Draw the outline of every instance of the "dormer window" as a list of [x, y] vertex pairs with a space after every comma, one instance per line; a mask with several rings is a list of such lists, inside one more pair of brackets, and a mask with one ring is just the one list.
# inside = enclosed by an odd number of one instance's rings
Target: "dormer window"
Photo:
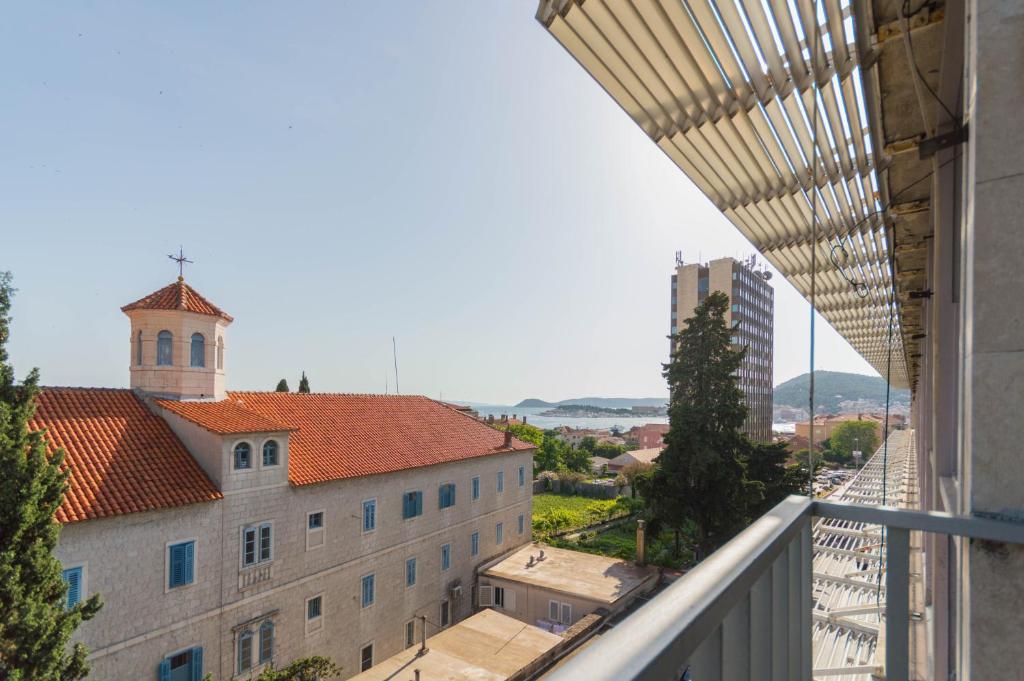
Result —
[[197, 332], [191, 336], [190, 367], [205, 367], [205, 340], [203, 334]]
[[279, 450], [278, 443], [274, 440], [268, 440], [263, 446], [263, 467], [273, 466], [277, 466], [279, 462], [279, 458], [278, 454]]
[[237, 470], [250, 469], [252, 466], [251, 447], [248, 443], [242, 442], [236, 445], [234, 449], [234, 468]]
[[173, 337], [170, 331], [163, 330], [158, 333], [157, 340], [157, 366], [171, 366], [173, 363]]

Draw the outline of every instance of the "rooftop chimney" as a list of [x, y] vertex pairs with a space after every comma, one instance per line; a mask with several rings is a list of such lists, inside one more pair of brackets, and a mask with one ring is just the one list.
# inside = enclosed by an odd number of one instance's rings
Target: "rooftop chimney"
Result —
[[504, 447], [509, 449], [512, 445], [512, 432], [506, 429], [504, 432]]

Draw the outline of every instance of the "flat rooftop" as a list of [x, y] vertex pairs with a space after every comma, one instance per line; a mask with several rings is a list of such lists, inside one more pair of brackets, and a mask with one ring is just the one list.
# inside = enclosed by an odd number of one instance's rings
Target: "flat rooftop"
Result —
[[353, 677], [351, 681], [413, 681], [415, 670], [419, 669], [421, 681], [505, 681], [564, 640], [561, 637], [489, 609], [486, 609], [427, 639], [428, 653], [418, 657], [419, 643], [379, 663], [369, 670]]
[[[602, 603], [613, 604], [646, 583], [656, 579], [657, 568], [639, 566], [632, 562], [598, 555], [541, 545], [528, 544], [506, 558], [483, 571], [485, 576], [528, 584]], [[543, 550], [546, 558], [528, 568], [530, 556], [537, 556]]]

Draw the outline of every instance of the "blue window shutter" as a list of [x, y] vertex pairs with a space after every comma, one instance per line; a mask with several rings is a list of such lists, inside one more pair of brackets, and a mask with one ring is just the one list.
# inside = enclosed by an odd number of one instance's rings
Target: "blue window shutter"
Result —
[[408, 494], [403, 495], [403, 518], [410, 518], [410, 499]]
[[422, 514], [423, 492], [416, 492], [416, 503], [415, 514], [418, 515]]
[[456, 487], [454, 483], [449, 485], [450, 491], [450, 505], [454, 506], [456, 502]]
[[66, 604], [66, 608], [71, 608], [80, 602], [82, 594], [82, 567], [77, 567], [63, 571], [63, 577], [67, 585]]
[[179, 544], [170, 547], [170, 564], [169, 587], [173, 588], [184, 584], [185, 570], [185, 545]]
[[159, 663], [158, 668], [158, 681], [170, 681], [170, 660], [165, 658]]
[[439, 488], [439, 496], [438, 494], [439, 502], [438, 506], [441, 510], [446, 507], [446, 486], [442, 484]]
[[[193, 583], [194, 577], [194, 542], [189, 542], [184, 545], [184, 575], [183, 584], [189, 584]], [[201, 656], [201, 649], [196, 649], [199, 650]]]
[[191, 669], [192, 681], [202, 681], [203, 671], [203, 649], [200, 647], [196, 647], [192, 649]]

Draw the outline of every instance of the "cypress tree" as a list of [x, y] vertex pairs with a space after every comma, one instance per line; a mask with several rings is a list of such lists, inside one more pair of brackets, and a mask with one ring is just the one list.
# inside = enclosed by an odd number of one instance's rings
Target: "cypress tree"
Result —
[[678, 533], [693, 526], [698, 559], [714, 550], [744, 526], [747, 508], [760, 499], [760, 484], [746, 480], [744, 461], [748, 443], [740, 431], [747, 413], [735, 375], [746, 350], [732, 350], [731, 331], [723, 320], [730, 301], [723, 292], [711, 293], [672, 339], [674, 351], [663, 372], [670, 389], [669, 416], [670, 428], [664, 439], [666, 446], [642, 491], [655, 518]]
[[310, 387], [308, 379], [304, 371], [303, 370], [300, 380], [297, 392], [300, 393], [310, 393]]
[[9, 364], [6, 348], [10, 330], [11, 278], [9, 273], [0, 273], [0, 678], [15, 681], [46, 679], [65, 681], [84, 678], [88, 671], [86, 648], [81, 643], [68, 650], [69, 638], [80, 623], [93, 617], [102, 605], [97, 595], [66, 609], [67, 584], [63, 581], [61, 564], [52, 553], [59, 539], [60, 527], [54, 516], [64, 497], [68, 474], [60, 468], [64, 453], [59, 450], [49, 456], [42, 432], [29, 432], [28, 423], [34, 414], [40, 373], [34, 368], [20, 385], [15, 384], [13, 367]]
[[289, 387], [286, 379], [282, 378], [278, 383], [275, 390], [277, 392], [289, 392]]

